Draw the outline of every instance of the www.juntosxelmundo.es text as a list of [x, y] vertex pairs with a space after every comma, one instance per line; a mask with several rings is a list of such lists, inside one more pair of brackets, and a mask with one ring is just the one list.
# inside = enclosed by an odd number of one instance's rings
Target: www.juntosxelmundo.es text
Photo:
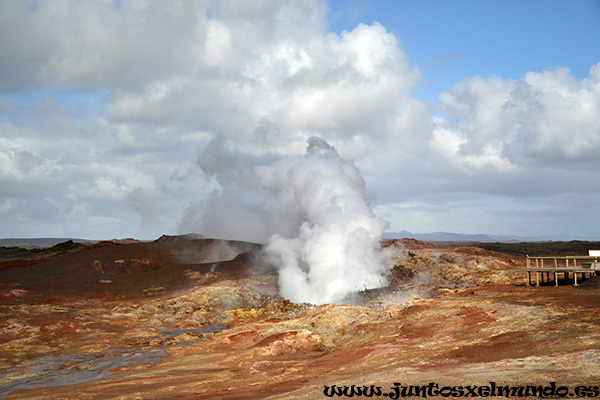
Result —
[[557, 382], [550, 382], [545, 386], [525, 385], [521, 386], [499, 385], [491, 381], [488, 385], [443, 386], [437, 383], [431, 382], [426, 385], [406, 385], [396, 382], [391, 386], [386, 388], [374, 385], [325, 386], [323, 392], [326, 397], [351, 397], [358, 396], [391, 399], [414, 397], [426, 398], [431, 397], [503, 397], [512, 398], [517, 397], [560, 398], [564, 397], [577, 398], [600, 398], [600, 386], [577, 386], [573, 388], [557, 385]]

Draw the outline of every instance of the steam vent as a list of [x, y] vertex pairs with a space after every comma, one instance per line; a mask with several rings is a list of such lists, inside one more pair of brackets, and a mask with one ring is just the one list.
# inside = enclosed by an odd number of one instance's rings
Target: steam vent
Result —
[[[189, 236], [164, 236], [152, 242], [114, 240], [95, 243], [64, 243], [44, 249], [2, 248], [0, 308], [2, 315], [0, 353], [0, 393], [8, 399], [55, 398], [103, 399], [107, 398], [274, 399], [322, 398], [326, 389], [364, 386], [389, 390], [394, 381], [409, 385], [489, 385], [490, 375], [499, 386], [548, 385], [549, 377], [560, 376], [560, 386], [594, 385], [600, 352], [599, 286], [594, 277], [579, 281], [579, 286], [542, 281], [539, 287], [526, 285], [526, 256], [508, 244], [494, 250], [490, 244], [444, 247], [409, 239], [384, 242], [380, 252], [390, 254], [395, 264], [388, 270], [386, 287], [354, 291], [338, 303], [315, 304], [292, 302], [280, 294], [278, 267], [267, 261], [265, 246], [241, 241], [228, 241]], [[541, 255], [553, 252], [549, 244], [531, 244], [527, 251]]]
[[600, 35], [600, 0], [395, 0], [0, 0], [0, 400], [263, 400], [386, 399], [600, 399]]

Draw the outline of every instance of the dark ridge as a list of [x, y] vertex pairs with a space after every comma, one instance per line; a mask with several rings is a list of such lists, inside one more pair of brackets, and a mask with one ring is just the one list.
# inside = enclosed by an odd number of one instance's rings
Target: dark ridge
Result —
[[69, 240], [62, 243], [55, 244], [54, 246], [47, 248], [39, 248], [27, 249], [19, 247], [0, 247], [0, 262], [20, 260], [38, 260], [56, 257], [73, 253], [88, 247], [81, 243], [76, 243], [72, 240]]
[[169, 290], [183, 290], [200, 282], [209, 281], [216, 278], [235, 279], [243, 278], [252, 273], [254, 254], [262, 249], [260, 245], [244, 242], [239, 242], [210, 239], [192, 239], [185, 237], [169, 237], [159, 241], [118, 244], [111, 242], [100, 242], [88, 247], [69, 241], [46, 249], [45, 255], [54, 257], [41, 259], [36, 263], [26, 260], [17, 260], [0, 263], [0, 286], [20, 289], [46, 295], [96, 295], [104, 293], [122, 296], [136, 296], [159, 295]]
[[436, 246], [444, 248], [461, 247], [465, 246], [478, 247], [484, 249], [512, 255], [523, 256], [529, 255], [530, 256], [588, 256], [588, 250], [593, 250], [600, 249], [600, 242], [596, 241], [586, 241], [574, 240], [566, 242], [556, 242], [552, 241], [544, 242], [496, 242], [492, 243], [486, 242], [435, 242]]

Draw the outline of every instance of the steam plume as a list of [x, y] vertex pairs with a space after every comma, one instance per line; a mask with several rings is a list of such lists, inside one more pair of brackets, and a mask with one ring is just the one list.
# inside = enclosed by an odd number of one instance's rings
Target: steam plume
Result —
[[354, 164], [341, 158], [335, 149], [322, 139], [311, 136], [308, 141], [306, 156], [280, 160], [270, 165], [255, 168], [262, 185], [276, 195], [274, 218], [287, 222], [287, 234], [279, 232], [271, 237], [266, 252], [272, 262], [280, 267], [279, 282], [281, 295], [295, 302], [309, 302], [317, 304], [340, 301], [353, 292], [367, 288], [379, 287], [385, 283], [385, 274], [390, 268], [390, 259], [380, 251], [380, 240], [387, 223], [374, 215], [369, 205], [369, 198], [364, 180]]

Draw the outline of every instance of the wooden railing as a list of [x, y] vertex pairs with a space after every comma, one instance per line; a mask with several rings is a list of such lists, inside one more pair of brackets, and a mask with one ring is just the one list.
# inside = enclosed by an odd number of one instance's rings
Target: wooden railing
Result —
[[574, 286], [578, 286], [577, 274], [581, 274], [585, 279], [585, 274], [596, 275], [596, 271], [600, 271], [600, 256], [559, 256], [531, 257], [527, 256], [526, 263], [526, 270], [528, 274], [528, 284], [531, 284], [531, 273], [536, 272], [536, 286], [539, 286], [541, 273], [542, 283], [544, 278], [544, 273], [546, 273], [546, 278], [549, 282], [550, 273], [554, 274], [555, 285], [558, 286], [558, 273], [562, 271], [565, 275], [565, 279], [568, 279], [569, 273], [573, 273]]

